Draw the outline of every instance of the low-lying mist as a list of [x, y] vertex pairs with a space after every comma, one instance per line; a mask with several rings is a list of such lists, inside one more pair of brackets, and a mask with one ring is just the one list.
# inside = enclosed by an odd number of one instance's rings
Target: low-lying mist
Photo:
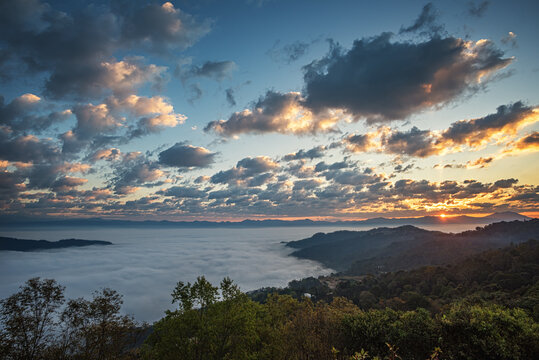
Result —
[[170, 294], [178, 281], [194, 281], [198, 275], [205, 275], [208, 280], [215, 284], [228, 275], [245, 291], [267, 286], [283, 286], [293, 279], [330, 273], [332, 271], [310, 260], [300, 260], [286, 255], [290, 252], [280, 242], [300, 239], [321, 231], [335, 231], [330, 228], [312, 228], [207, 229], [132, 229], [128, 228], [98, 229], [63, 228], [16, 231], [2, 231], [1, 235], [25, 239], [36, 239], [55, 240], [70, 238], [111, 241], [115, 245], [59, 249], [22, 253], [24, 252], [0, 251], [0, 298], [4, 298], [17, 291], [19, 286], [32, 277], [53, 278], [66, 287], [66, 296], [70, 298], [91, 296], [92, 291], [109, 286], [124, 295], [124, 312], [135, 316], [136, 320], [153, 322], [163, 316], [165, 309], [172, 308]]

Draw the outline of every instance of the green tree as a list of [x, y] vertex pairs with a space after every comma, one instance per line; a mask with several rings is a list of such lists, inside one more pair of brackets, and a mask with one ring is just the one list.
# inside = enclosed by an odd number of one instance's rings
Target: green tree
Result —
[[[174, 311], [167, 311], [165, 317], [154, 324], [154, 331], [146, 342], [144, 351], [145, 357], [152, 359], [177, 359], [179, 354], [185, 359], [248, 359], [255, 358], [259, 344], [257, 333], [258, 325], [257, 316], [260, 306], [252, 301], [228, 278], [223, 279], [219, 288], [215, 287], [203, 277], [199, 277], [194, 284], [179, 282], [172, 294], [173, 302], [178, 304], [178, 309]], [[221, 297], [219, 302], [219, 289]]]
[[533, 359], [539, 352], [539, 324], [532, 319], [523, 309], [505, 309], [496, 305], [481, 306], [477, 305], [470, 306], [464, 303], [454, 304], [445, 314], [439, 316], [442, 342], [441, 347], [444, 351], [445, 356], [451, 359]]

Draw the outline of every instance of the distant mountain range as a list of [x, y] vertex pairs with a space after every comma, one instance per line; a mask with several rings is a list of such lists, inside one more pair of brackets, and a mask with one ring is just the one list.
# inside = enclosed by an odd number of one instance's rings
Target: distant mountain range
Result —
[[355, 226], [389, 226], [412, 225], [470, 224], [488, 224], [501, 221], [529, 220], [532, 218], [513, 212], [500, 212], [481, 217], [473, 217], [465, 215], [447, 217], [435, 216], [427, 216], [412, 218], [392, 218], [378, 217], [365, 220], [349, 221], [314, 221], [309, 219], [297, 220], [244, 220], [239, 222], [223, 221], [216, 222], [210, 221], [144, 221], [110, 220], [100, 218], [78, 219], [57, 219], [53, 220], [35, 219], [24, 219], [7, 216], [0, 217], [0, 227], [38, 227], [49, 226], [122, 227], [148, 227], [152, 226], [186, 228], [245, 228], [268, 227], [291, 227], [324, 226], [346, 227]]
[[519, 243], [532, 239], [539, 240], [539, 218], [526, 221], [498, 222], [477, 229], [456, 234], [425, 230], [409, 225], [393, 228], [383, 227], [365, 231], [338, 231], [330, 233], [318, 233], [309, 238], [297, 241], [288, 242], [286, 246], [296, 249], [291, 256], [318, 261], [328, 267], [354, 275], [404, 270], [426, 265], [440, 265], [454, 262], [488, 249], [503, 247], [515, 243]]
[[72, 247], [78, 247], [94, 245], [112, 245], [112, 243], [107, 241], [93, 240], [67, 239], [57, 241], [37, 240], [29, 240], [4, 237], [0, 237], [0, 251], [19, 251], [26, 252], [39, 250], [54, 249]]

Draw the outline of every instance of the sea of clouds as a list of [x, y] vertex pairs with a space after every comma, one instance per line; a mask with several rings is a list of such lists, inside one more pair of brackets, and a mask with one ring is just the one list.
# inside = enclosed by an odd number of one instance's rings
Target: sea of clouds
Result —
[[[328, 274], [334, 271], [314, 261], [297, 259], [289, 255], [292, 250], [284, 246], [283, 241], [297, 240], [312, 236], [315, 232], [332, 232], [343, 228], [327, 227], [243, 228], [239, 229], [221, 228], [172, 229], [168, 228], [65, 228], [0, 230], [0, 235], [26, 239], [43, 239], [52, 241], [70, 238], [111, 241], [113, 246], [94, 246], [26, 252], [0, 251], [0, 298], [4, 298], [14, 293], [27, 280], [32, 277], [53, 278], [66, 287], [66, 296], [70, 298], [83, 297], [90, 298], [92, 292], [104, 287], [115, 289], [124, 296], [123, 312], [134, 315], [136, 320], [152, 322], [162, 317], [166, 309], [173, 309], [170, 295], [177, 281], [194, 282], [198, 276], [203, 275], [216, 286], [225, 275], [230, 277], [245, 291], [270, 286], [286, 286], [290, 280]], [[434, 226], [426, 228], [451, 232], [473, 229], [475, 225], [462, 225], [439, 227]], [[367, 228], [355, 228], [349, 230], [367, 230]]]
[[332, 231], [336, 229], [305, 228], [209, 229], [119, 228], [105, 229], [57, 228], [11, 231], [1, 231], [0, 235], [26, 239], [58, 240], [68, 238], [112, 241], [114, 246], [95, 246], [26, 252], [0, 251], [0, 298], [4, 298], [17, 291], [19, 286], [31, 277], [53, 278], [66, 287], [66, 296], [70, 298], [91, 296], [92, 291], [105, 287], [113, 288], [124, 295], [124, 312], [135, 316], [136, 320], [152, 322], [162, 317], [166, 309], [172, 309], [170, 294], [178, 281], [195, 281], [197, 276], [205, 275], [208, 280], [217, 285], [224, 276], [229, 276], [245, 291], [267, 286], [285, 286], [290, 280], [330, 273], [332, 271], [315, 262], [297, 259], [287, 255], [291, 252], [280, 242], [306, 238], [319, 231]]

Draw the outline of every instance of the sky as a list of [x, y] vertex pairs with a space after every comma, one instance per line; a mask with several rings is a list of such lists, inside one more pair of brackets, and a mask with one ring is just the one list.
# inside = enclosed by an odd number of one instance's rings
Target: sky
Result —
[[39, 219], [100, 217], [113, 219], [158, 220], [328, 219], [333, 220], [463, 214], [478, 215], [507, 210], [539, 217], [539, 83], [537, 1], [361, 1], [285, 0], [77, 1], [1, 0], [0, 9], [0, 218]]

